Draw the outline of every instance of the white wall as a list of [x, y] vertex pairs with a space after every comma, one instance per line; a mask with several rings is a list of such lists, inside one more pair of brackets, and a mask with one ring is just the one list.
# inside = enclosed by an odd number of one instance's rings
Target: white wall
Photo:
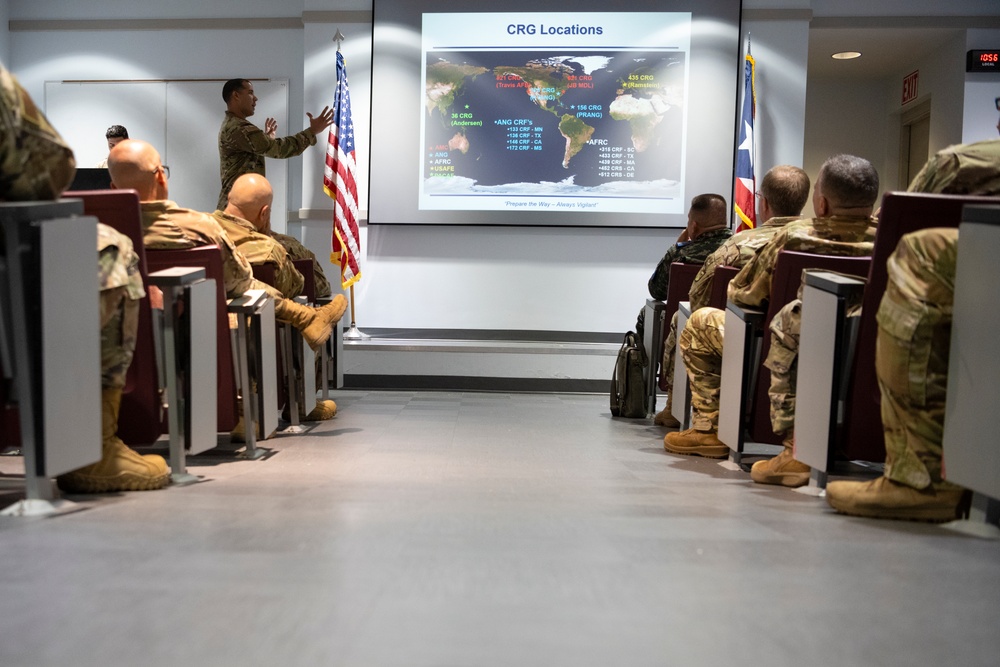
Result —
[[[378, 227], [363, 230], [362, 280], [356, 288], [358, 324], [363, 327], [577, 330], [592, 332], [619, 332], [631, 327], [646, 294], [646, 281], [656, 261], [673, 241], [677, 231], [591, 229]], [[33, 95], [41, 96], [45, 80], [71, 78], [276, 77], [290, 80], [290, 132], [303, 128], [306, 112], [328, 103], [332, 88], [332, 34], [338, 26], [344, 33], [356, 125], [367, 126], [370, 94], [370, 25], [337, 22], [347, 10], [371, 11], [371, 0], [299, 0], [277, 6], [267, 0], [183, 0], [140, 7], [133, 0], [47, 0], [12, 0], [11, 20], [144, 19], [306, 17], [305, 28], [235, 30], [65, 31], [11, 32], [9, 64]], [[830, 16], [886, 14], [885, 6], [865, 1], [747, 0], [747, 16], [759, 69], [759, 174], [777, 162], [802, 163], [811, 175], [830, 152], [855, 152], [867, 155], [886, 170], [890, 159], [886, 129], [892, 110], [871, 101], [899, 99], [889, 83], [838, 90], [833, 83], [805, 83], [808, 10]], [[306, 221], [290, 226], [322, 258], [329, 254], [330, 218], [329, 205], [318, 192], [322, 152], [315, 150], [289, 164], [290, 206], [305, 209]], [[947, 64], [919, 64], [922, 89], [934, 95], [933, 147], [961, 140], [961, 76], [957, 94]], [[949, 4], [948, 13], [995, 13], [995, 1], [969, 0]], [[895, 10], [909, 14], [941, 12], [939, 3], [920, 0]], [[964, 53], [964, 43], [949, 46], [947, 58]], [[367, 139], [358, 142], [359, 161], [366, 162]], [[365, 201], [368, 178], [362, 167], [360, 197]]]
[[[803, 166], [814, 183], [823, 162], [832, 155], [844, 153], [856, 155], [869, 160], [875, 166], [884, 187], [888, 170], [885, 131], [887, 120], [886, 110], [878, 103], [885, 98], [886, 83], [879, 81], [817, 80], [809, 80], [805, 118], [805, 152]], [[807, 205], [805, 214], [813, 215], [811, 200]]]

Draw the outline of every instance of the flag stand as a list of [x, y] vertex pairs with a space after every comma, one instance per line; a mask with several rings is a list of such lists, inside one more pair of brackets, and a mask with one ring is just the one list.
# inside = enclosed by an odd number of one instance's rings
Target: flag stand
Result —
[[356, 327], [355, 310], [355, 304], [354, 285], [350, 285], [350, 298], [351, 320], [350, 328], [344, 332], [343, 336], [344, 340], [368, 340], [372, 337]]

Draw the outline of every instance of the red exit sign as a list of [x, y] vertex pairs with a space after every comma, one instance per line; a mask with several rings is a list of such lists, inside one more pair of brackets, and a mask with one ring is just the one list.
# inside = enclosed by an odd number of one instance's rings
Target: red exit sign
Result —
[[916, 99], [918, 95], [918, 89], [919, 71], [914, 71], [903, 78], [902, 95], [902, 104], [904, 105]]

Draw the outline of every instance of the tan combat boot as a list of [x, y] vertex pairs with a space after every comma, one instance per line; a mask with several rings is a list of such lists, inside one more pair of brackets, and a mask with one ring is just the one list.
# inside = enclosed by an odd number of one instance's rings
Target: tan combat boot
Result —
[[342, 295], [338, 295], [328, 304], [319, 308], [310, 307], [299, 304], [290, 299], [277, 299], [275, 305], [275, 316], [278, 321], [290, 323], [299, 330], [306, 341], [314, 350], [318, 350], [330, 337], [333, 325], [343, 316], [347, 306], [347, 299]]
[[718, 439], [716, 431], [709, 432], [699, 431], [691, 428], [686, 430], [667, 434], [664, 439], [664, 447], [667, 452], [684, 455], [702, 456], [708, 458], [721, 459], [728, 458], [730, 448]]
[[[325, 400], [319, 399], [316, 403], [315, 407], [308, 414], [305, 414], [303, 405], [299, 402], [298, 409], [299, 422], [308, 422], [323, 421], [331, 419], [337, 414], [337, 408], [336, 403], [332, 400]], [[289, 421], [288, 415], [290, 414], [286, 405], [282, 415], [285, 420]]]
[[865, 517], [932, 522], [947, 522], [961, 517], [965, 512], [963, 488], [943, 482], [932, 484], [925, 489], [919, 490], [883, 477], [864, 482], [856, 481], [831, 481], [826, 488], [827, 503], [840, 513]]
[[157, 455], [141, 455], [125, 445], [116, 435], [122, 388], [105, 388], [102, 392], [102, 459], [96, 463], [57, 477], [57, 483], [62, 490], [69, 493], [103, 493], [121, 491], [151, 490], [166, 487], [170, 477], [169, 469], [164, 459]]
[[672, 414], [672, 401], [673, 395], [672, 390], [668, 395], [665, 408], [655, 415], [653, 421], [655, 425], [670, 428], [680, 428], [680, 423]]
[[751, 478], [755, 483], [778, 485], [794, 488], [808, 484], [811, 470], [809, 466], [794, 459], [793, 455], [792, 440], [787, 440], [783, 443], [785, 447], [781, 453], [771, 459], [758, 461], [753, 464], [750, 472]]

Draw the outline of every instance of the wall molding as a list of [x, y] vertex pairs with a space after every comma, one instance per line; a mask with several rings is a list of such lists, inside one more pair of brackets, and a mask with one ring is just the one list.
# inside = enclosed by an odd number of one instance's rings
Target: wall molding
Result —
[[10, 32], [77, 31], [113, 31], [216, 30], [285, 30], [290, 29], [301, 30], [305, 27], [301, 17], [276, 17], [271, 18], [197, 19], [115, 19], [45, 20], [10, 20], [9, 25]]

